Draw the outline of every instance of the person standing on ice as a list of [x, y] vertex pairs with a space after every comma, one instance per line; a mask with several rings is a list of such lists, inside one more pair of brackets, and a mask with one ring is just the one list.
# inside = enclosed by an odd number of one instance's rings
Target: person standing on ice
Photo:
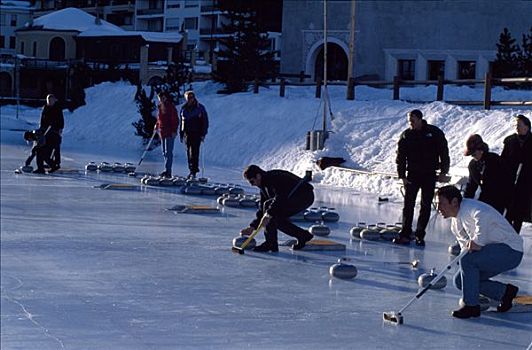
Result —
[[522, 115], [515, 116], [516, 128], [516, 133], [505, 138], [504, 145], [501, 157], [509, 163], [511, 175], [511, 183], [515, 185], [512, 192], [513, 197], [510, 203], [506, 217], [511, 223], [515, 230], [519, 233], [521, 229], [523, 221], [532, 222], [532, 143], [531, 124], [530, 119]]
[[303, 179], [290, 172], [283, 170], [274, 170], [266, 171], [255, 165], [249, 165], [245, 170], [243, 174], [244, 177], [251, 185], [260, 188], [260, 203], [259, 208], [256, 213], [256, 218], [251, 222], [249, 226], [241, 230], [241, 236], [249, 236], [258, 226], [261, 221], [264, 228], [265, 242], [255, 247], [253, 251], [260, 252], [278, 252], [278, 242], [277, 231], [278, 229], [288, 235], [297, 238], [297, 243], [292, 246], [292, 250], [300, 250], [314, 237], [311, 233], [297, 226], [290, 222], [289, 218], [294, 215], [310, 207], [314, 201], [314, 197], [313, 186]]
[[489, 151], [489, 147], [478, 134], [472, 134], [467, 140], [464, 155], [473, 157], [468, 166], [469, 172], [469, 176], [464, 193], [464, 198], [474, 198], [479, 185], [481, 189], [478, 199], [479, 200], [490, 205], [502, 214], [508, 205], [511, 193], [510, 176], [508, 168], [502, 158], [495, 153]]
[[182, 107], [180, 113], [181, 119], [180, 140], [182, 143], [184, 138], [187, 149], [188, 166], [190, 172], [188, 176], [189, 179], [193, 179], [199, 171], [199, 164], [200, 146], [208, 132], [209, 123], [207, 111], [203, 105], [198, 102], [193, 91], [188, 91], [184, 94], [186, 102]]
[[437, 190], [438, 211], [445, 218], [451, 218], [451, 230], [460, 244], [462, 250], [466, 249], [470, 252], [463, 256], [460, 262], [460, 268], [454, 279], [455, 286], [462, 291], [462, 299], [465, 305], [461, 308], [452, 312], [452, 316], [458, 318], [480, 317], [479, 294], [500, 302], [497, 308], [497, 312], [507, 312], [512, 306], [512, 302], [520, 288], [511, 284], [505, 284], [491, 279], [492, 277], [515, 268], [520, 264], [523, 256], [523, 240], [504, 217], [492, 207], [482, 202], [471, 199], [463, 199], [459, 190], [453, 186], [444, 186]]
[[179, 119], [176, 108], [172, 101], [171, 97], [168, 92], [163, 91], [157, 95], [159, 100], [157, 121], [155, 126], [159, 131], [161, 142], [162, 151], [165, 163], [165, 170], [159, 175], [163, 177], [172, 177], [173, 151], [175, 138], [176, 138], [178, 129]]
[[[399, 237], [392, 241], [397, 244], [410, 244], [415, 203], [418, 192], [421, 188], [421, 206], [415, 233], [415, 241], [417, 246], [425, 246], [424, 238], [426, 234], [425, 230], [430, 217], [431, 206], [434, 195], [436, 180], [443, 181], [449, 169], [450, 162], [447, 141], [443, 132], [435, 126], [428, 124], [423, 118], [423, 113], [416, 109], [409, 112], [407, 116], [410, 127], [401, 133], [398, 143], [396, 160], [398, 176], [402, 181], [405, 192], [402, 220], [402, 229]], [[436, 173], [436, 169], [440, 169], [439, 179]]]
[[45, 135], [45, 141], [49, 155], [45, 156], [46, 159], [49, 158], [53, 161], [49, 172], [53, 172], [59, 169], [61, 162], [60, 147], [62, 140], [62, 133], [64, 126], [64, 118], [62, 110], [56, 98], [53, 94], [48, 94], [46, 98], [47, 103], [43, 108], [40, 121], [40, 129]]

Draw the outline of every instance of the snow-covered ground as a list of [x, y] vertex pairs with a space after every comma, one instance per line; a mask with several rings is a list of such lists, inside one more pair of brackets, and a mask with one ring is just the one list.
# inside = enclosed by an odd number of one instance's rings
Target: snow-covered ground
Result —
[[[286, 98], [279, 98], [277, 88], [261, 89], [260, 94], [216, 95], [217, 85], [209, 82], [193, 85], [197, 95], [209, 112], [211, 127], [204, 146], [204, 174], [215, 181], [243, 183], [240, 173], [245, 165], [253, 162], [268, 168], [286, 168], [302, 175], [311, 168], [318, 195], [315, 205], [336, 206], [342, 219], [332, 227], [331, 239], [348, 245], [346, 253], [291, 252], [285, 248], [275, 255], [247, 254], [243, 257], [230, 254], [230, 241], [254, 214], [249, 210], [229, 209], [217, 216], [176, 215], [163, 209], [182, 203], [215, 205], [213, 198], [189, 197], [177, 193], [149, 188], [138, 191], [108, 191], [92, 188], [102, 183], [138, 183], [138, 179], [117, 175], [93, 174], [40, 176], [15, 175], [12, 170], [23, 162], [29, 150], [20, 132], [38, 125], [40, 109], [23, 107], [17, 113], [14, 106], [1, 106], [1, 349], [154, 349], [221, 348], [288, 349], [362, 348], [401, 349], [448, 348], [525, 349], [532, 340], [531, 314], [506, 314], [486, 313], [474, 321], [453, 320], [447, 312], [455, 308], [459, 294], [450, 283], [443, 291], [428, 292], [405, 313], [405, 325], [396, 328], [382, 322], [382, 312], [400, 309], [417, 291], [416, 277], [433, 267], [442, 268], [449, 260], [447, 246], [453, 241], [445, 221], [434, 215], [425, 249], [349, 240], [349, 228], [358, 221], [395, 223], [400, 218], [401, 200], [396, 181], [385, 176], [356, 174], [331, 170], [319, 171], [313, 162], [324, 155], [346, 157], [348, 166], [379, 172], [395, 172], [395, 145], [400, 132], [406, 128], [406, 113], [413, 108], [421, 109], [429, 122], [438, 126], [446, 133], [451, 153], [451, 174], [464, 174], [469, 159], [462, 155], [464, 141], [470, 133], [480, 133], [493, 150], [500, 153], [503, 138], [513, 132], [512, 115], [519, 113], [532, 117], [530, 109], [497, 108], [487, 112], [477, 107], [463, 108], [439, 102], [418, 104], [390, 100], [391, 90], [357, 87], [357, 101], [345, 101], [345, 88], [331, 87], [330, 92], [335, 119], [330, 126], [333, 132], [323, 151], [303, 151], [306, 131], [321, 126], [321, 107], [312, 87], [287, 87]], [[82, 168], [88, 161], [137, 162], [144, 148], [130, 123], [139, 119], [133, 99], [135, 87], [122, 83], [104, 83], [87, 90], [87, 105], [71, 113], [65, 111], [65, 128], [62, 149], [63, 167]], [[525, 295], [532, 293], [532, 228], [528, 223], [521, 233], [525, 239], [525, 257], [520, 267], [500, 277], [502, 281], [514, 281]], [[328, 267], [343, 255], [351, 256], [360, 273], [353, 281], [328, 280]], [[446, 99], [481, 100], [482, 89], [448, 88]], [[401, 96], [412, 101], [435, 97], [434, 87], [402, 89]], [[145, 171], [161, 172], [160, 149], [150, 152], [142, 166]], [[494, 100], [528, 99], [526, 92], [494, 89]], [[186, 174], [185, 155], [181, 144], [175, 147], [174, 173]], [[419, 270], [392, 263], [421, 259]], [[391, 201], [380, 206], [376, 200], [378, 195], [390, 197]]]

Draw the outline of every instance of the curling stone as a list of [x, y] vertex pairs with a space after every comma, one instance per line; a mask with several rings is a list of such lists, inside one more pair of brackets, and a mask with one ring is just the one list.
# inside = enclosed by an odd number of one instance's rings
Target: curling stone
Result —
[[[433, 268], [430, 273], [426, 273], [422, 274], [418, 277], [418, 284], [421, 288], [425, 288], [437, 275], [434, 270]], [[445, 276], [442, 276], [439, 281], [438, 281], [430, 288], [433, 289], [443, 289], [447, 284], [447, 280]]]
[[238, 195], [243, 194], [244, 194], [244, 189], [239, 187], [230, 187], [229, 189], [229, 193], [232, 194]]
[[240, 206], [244, 207], [255, 208], [257, 207], [257, 204], [254, 198], [246, 196], [242, 197], [239, 199]]
[[216, 188], [215, 186], [215, 191], [216, 195], [222, 195], [229, 192], [229, 188], [226, 186], [217, 186]]
[[20, 168], [21, 172], [28, 173], [34, 172], [33, 171], [33, 167], [30, 165], [25, 165], [21, 167]]
[[207, 185], [203, 185], [202, 188], [202, 194], [205, 195], [216, 195], [215, 188], [212, 186]]
[[224, 206], [233, 207], [239, 207], [240, 205], [240, 203], [239, 198], [238, 198], [234, 196], [230, 196], [232, 197], [227, 197], [223, 199], [222, 203]]
[[309, 210], [305, 211], [304, 216], [304, 220], [314, 222], [322, 220], [321, 219], [321, 213], [319, 210], [315, 209], [313, 210]]
[[89, 163], [85, 166], [85, 170], [90, 171], [96, 171], [98, 168], [97, 164], [93, 163], [95, 162], [91, 162]]
[[[488, 310], [491, 305], [491, 301], [489, 298], [482, 295], [479, 295], [479, 301], [480, 309], [481, 311], [485, 311]], [[462, 298], [460, 298], [459, 301], [459, 305], [460, 307], [464, 307], [465, 305]]]
[[391, 241], [399, 236], [398, 230], [397, 232], [395, 229], [395, 225], [386, 225], [386, 228], [380, 230], [381, 239], [388, 241]]
[[217, 198], [217, 203], [221, 205], [223, 205], [223, 200], [228, 197], [229, 197], [229, 194], [225, 194], [221, 195], [221, 196]]
[[170, 178], [162, 177], [161, 179], [160, 177], [159, 184], [161, 186], [173, 186], [173, 180]]
[[400, 232], [402, 229], [402, 222], [397, 222], [396, 221], [394, 230], [397, 230], [395, 231]]
[[304, 213], [306, 212], [302, 211], [298, 213], [297, 213], [290, 217], [290, 220], [293, 221], [305, 221]]
[[376, 225], [376, 226], [379, 231], [386, 228], [387, 224], [386, 226], [386, 223], [382, 222], [378, 222]]
[[113, 170], [112, 165], [107, 162], [102, 162], [98, 167], [99, 170], [103, 172], [111, 172]]
[[337, 263], [332, 265], [329, 270], [329, 274], [333, 277], [339, 278], [342, 279], [351, 279], [355, 278], [357, 274], [357, 270], [356, 266], [349, 264], [343, 262], [340, 258]]
[[191, 194], [195, 195], [202, 194], [202, 189], [200, 186], [194, 185], [190, 183], [183, 187], [182, 192], [182, 193], [187, 194]]
[[115, 162], [112, 167], [114, 172], [124, 172], [125, 170], [125, 166], [123, 164], [116, 162]]
[[149, 178], [145, 180], [145, 184], [147, 185], [154, 186], [158, 186], [159, 184], [159, 180], [161, 180], [157, 177], [149, 177]]
[[185, 185], [185, 181], [186, 181], [184, 178], [180, 177], [174, 177], [172, 180], [174, 186], [183, 186]]
[[449, 245], [448, 250], [449, 254], [454, 256], [458, 256], [459, 255], [461, 251], [461, 247], [460, 247], [459, 243], [456, 242], [456, 243]]
[[137, 167], [133, 164], [128, 162], [126, 162], [124, 166], [125, 172], [129, 173], [134, 172], [135, 172], [136, 168]]
[[376, 225], [368, 225], [367, 228], [363, 229], [360, 233], [360, 238], [364, 239], [365, 240], [375, 241], [380, 240], [380, 233]]
[[339, 221], [340, 216], [339, 215], [337, 212], [333, 211], [333, 207], [332, 209], [329, 209], [323, 212], [322, 213], [322, 220], [326, 222], [335, 222]]
[[[237, 247], [240, 248], [242, 244], [246, 241], [249, 236], [237, 236], [239, 237], [235, 237], [232, 242], [233, 246], [233, 247]], [[256, 240], [253, 238], [244, 249], [246, 250], [253, 249], [256, 245]]]
[[352, 238], [357, 239], [361, 239], [360, 234], [363, 229], [365, 229], [366, 225], [366, 223], [364, 222], [359, 222], [358, 225], [352, 227], [350, 231], [350, 234]]
[[140, 180], [141, 184], [145, 184], [144, 185], [146, 184], [146, 180], [151, 177], [148, 175], [144, 175]]
[[323, 224], [316, 224], [311, 226], [310, 225], [309, 231], [312, 235], [319, 236], [328, 236], [330, 233], [330, 228]]

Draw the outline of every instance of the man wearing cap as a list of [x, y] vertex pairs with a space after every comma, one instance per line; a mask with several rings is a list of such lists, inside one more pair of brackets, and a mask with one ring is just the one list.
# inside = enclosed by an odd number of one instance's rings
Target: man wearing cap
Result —
[[198, 102], [193, 91], [188, 91], [184, 94], [186, 102], [182, 107], [180, 113], [181, 118], [180, 139], [181, 142], [185, 142], [187, 149], [187, 154], [189, 170], [190, 172], [188, 176], [189, 179], [193, 179], [199, 171], [199, 160], [200, 146], [207, 134], [209, 123], [207, 112], [204, 106]]
[[478, 134], [472, 134], [467, 140], [464, 155], [473, 157], [468, 166], [469, 172], [469, 178], [464, 193], [464, 198], [475, 198], [476, 192], [479, 186], [481, 191], [477, 199], [490, 205], [502, 214], [508, 205], [510, 197], [511, 189], [510, 175], [508, 169], [508, 167], [499, 155], [489, 151], [489, 147]]
[[514, 187], [512, 192], [513, 196], [508, 209], [507, 218], [511, 223], [515, 230], [519, 233], [521, 229], [523, 221], [532, 222], [532, 143], [531, 124], [530, 119], [522, 115], [515, 116], [515, 123], [516, 133], [505, 138], [504, 143], [504, 147], [501, 156], [504, 160], [508, 162], [511, 175], [511, 183]]
[[[409, 112], [407, 118], [410, 127], [401, 134], [398, 143], [396, 160], [398, 176], [402, 181], [405, 190], [402, 225], [400, 236], [392, 241], [397, 244], [409, 244], [411, 239], [414, 210], [417, 194], [421, 189], [421, 207], [415, 233], [415, 241], [417, 246], [425, 246], [424, 238], [426, 234], [425, 230], [430, 217], [431, 206], [434, 195], [436, 180], [443, 181], [449, 169], [450, 162], [447, 141], [443, 132], [435, 126], [428, 124], [423, 118], [423, 113], [416, 109]], [[440, 169], [439, 179], [436, 173], [436, 169]]]

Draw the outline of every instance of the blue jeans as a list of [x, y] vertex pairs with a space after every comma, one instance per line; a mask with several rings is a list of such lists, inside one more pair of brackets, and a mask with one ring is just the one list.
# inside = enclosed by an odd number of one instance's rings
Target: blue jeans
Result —
[[463, 300], [466, 305], [471, 306], [479, 305], [479, 293], [491, 299], [501, 301], [506, 289], [506, 284], [496, 281], [490, 280], [490, 278], [499, 274], [517, 267], [520, 263], [524, 253], [512, 249], [508, 245], [501, 243], [484, 245], [481, 250], [468, 253], [461, 260], [460, 265], [460, 269], [454, 277], [454, 283], [457, 288], [462, 290]]
[[162, 141], [161, 145], [162, 149], [162, 153], [165, 161], [165, 171], [169, 174], [171, 174], [172, 170], [173, 156], [173, 152], [175, 137], [170, 137], [166, 138], [163, 138]]

